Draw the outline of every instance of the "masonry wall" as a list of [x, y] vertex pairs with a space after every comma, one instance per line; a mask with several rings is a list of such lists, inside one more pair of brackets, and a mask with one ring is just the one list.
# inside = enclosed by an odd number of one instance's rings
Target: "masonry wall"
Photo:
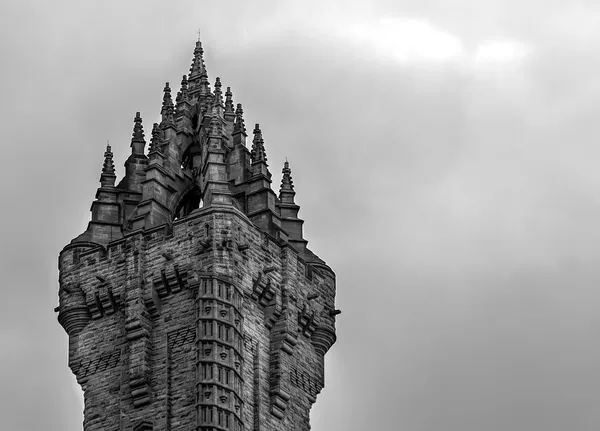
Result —
[[59, 258], [60, 280], [59, 320], [70, 335], [69, 365], [83, 388], [85, 397], [84, 430], [226, 430], [309, 431], [309, 410], [323, 386], [323, 356], [335, 340], [334, 273], [324, 264], [305, 262], [287, 242], [275, 239], [262, 232], [239, 211], [230, 206], [197, 209], [186, 218], [153, 230], [133, 232], [106, 247], [76, 245], [65, 247]]

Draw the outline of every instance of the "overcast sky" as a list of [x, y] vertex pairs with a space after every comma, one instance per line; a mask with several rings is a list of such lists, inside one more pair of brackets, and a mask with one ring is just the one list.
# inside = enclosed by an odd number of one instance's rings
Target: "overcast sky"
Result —
[[227, 1], [3, 1], [0, 7], [0, 116], [2, 143], [0, 201], [0, 269], [3, 296], [0, 317], [0, 414], [3, 430], [81, 431], [81, 396], [67, 366], [67, 337], [52, 310], [58, 304], [57, 257], [63, 246], [85, 229], [99, 177], [106, 140], [110, 139], [121, 178], [136, 110], [141, 111], [147, 135], [159, 114], [165, 80], [177, 88], [190, 63], [198, 26], [201, 30], [210, 81], [219, 76], [244, 106], [246, 125], [260, 122], [276, 188], [285, 156], [289, 158], [309, 246], [337, 272], [338, 341], [327, 355], [326, 384], [312, 413], [313, 431], [566, 431], [597, 431], [600, 421], [600, 170], [600, 4], [596, 1], [519, 0]]

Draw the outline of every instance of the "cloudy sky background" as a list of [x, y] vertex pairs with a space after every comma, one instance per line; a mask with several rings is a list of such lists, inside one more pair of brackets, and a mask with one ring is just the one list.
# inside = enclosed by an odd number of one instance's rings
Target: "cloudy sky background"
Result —
[[58, 304], [57, 255], [62, 247], [84, 230], [98, 181], [106, 139], [110, 139], [122, 175], [135, 113], [141, 110], [147, 134], [159, 115], [164, 81], [176, 88], [190, 64], [197, 28], [201, 27], [210, 81], [218, 75], [244, 105], [246, 124], [260, 122], [276, 187], [286, 155], [290, 161], [306, 234], [312, 247], [338, 274], [338, 341], [327, 356], [326, 385], [312, 413], [313, 430], [494, 431], [596, 431], [600, 422], [600, 264], [600, 26], [600, 4], [594, 1], [478, 0], [244, 2], [55, 0], [46, 1], [3, 1], [0, 7], [0, 113], [3, 141], [0, 174], [0, 269], [3, 291], [0, 327], [0, 414], [3, 430], [81, 431], [81, 396], [67, 366], [67, 338], [52, 310]]

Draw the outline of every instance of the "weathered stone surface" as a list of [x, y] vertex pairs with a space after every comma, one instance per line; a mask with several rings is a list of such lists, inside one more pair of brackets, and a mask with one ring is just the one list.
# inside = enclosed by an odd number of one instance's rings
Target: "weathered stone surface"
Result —
[[162, 110], [163, 121], [153, 129], [149, 158], [142, 155], [141, 115], [136, 114], [131, 156], [126, 163], [128, 175], [115, 187], [112, 153], [108, 147], [99, 190], [88, 229], [64, 248], [59, 257], [60, 282], [58, 316], [69, 337], [69, 365], [83, 389], [85, 398], [84, 431], [160, 430], [309, 430], [309, 412], [324, 384], [323, 356], [335, 341], [335, 275], [327, 265], [306, 247], [287, 162], [279, 198], [271, 189], [262, 135], [253, 157], [244, 144], [245, 131], [240, 105], [234, 117], [230, 91], [224, 108], [219, 85], [216, 96], [209, 89], [201, 46], [198, 42], [189, 79], [184, 79], [175, 109], [167, 85]]

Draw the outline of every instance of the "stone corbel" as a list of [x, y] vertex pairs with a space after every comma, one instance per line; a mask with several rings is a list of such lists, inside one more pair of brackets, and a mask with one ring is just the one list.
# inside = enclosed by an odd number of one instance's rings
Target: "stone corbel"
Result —
[[187, 281], [187, 269], [180, 269], [178, 265], [174, 265], [172, 270], [161, 270], [160, 276], [154, 277], [152, 280], [153, 285], [157, 292], [158, 296], [162, 298], [172, 293], [177, 293], [186, 287]]
[[314, 310], [311, 311], [306, 303], [305, 303], [302, 309], [298, 314], [298, 324], [299, 326], [298, 331], [303, 333], [305, 336], [310, 337], [316, 329], [315, 318], [315, 314]]

